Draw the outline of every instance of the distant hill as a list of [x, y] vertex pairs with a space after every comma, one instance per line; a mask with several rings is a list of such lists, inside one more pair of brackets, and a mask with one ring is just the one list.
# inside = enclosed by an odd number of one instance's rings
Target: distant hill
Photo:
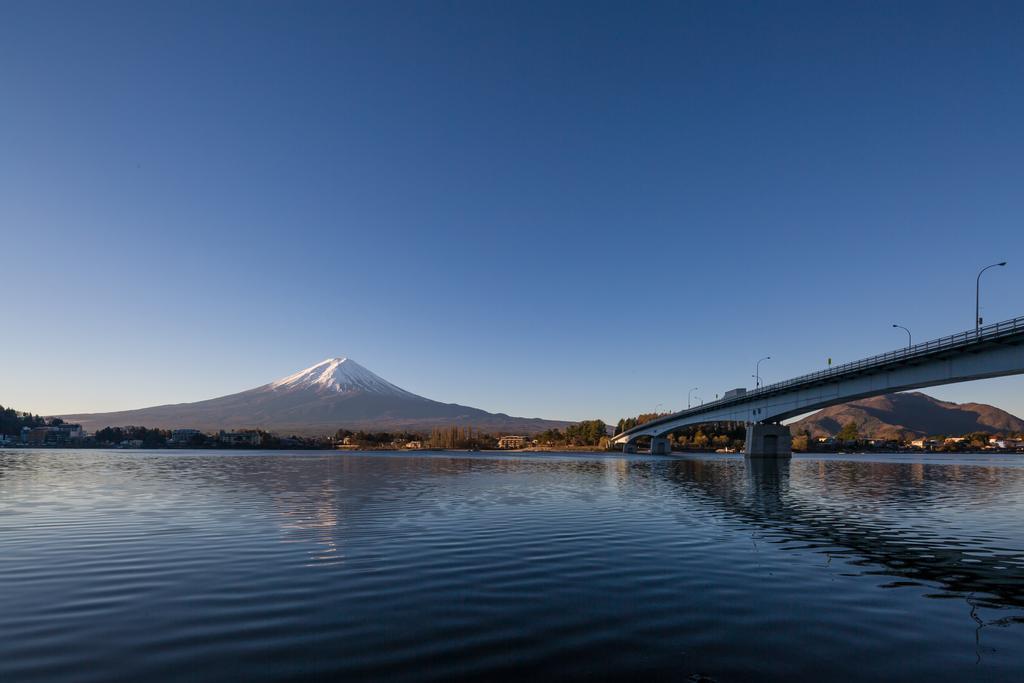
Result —
[[452, 426], [471, 427], [494, 433], [532, 434], [552, 428], [563, 428], [572, 423], [562, 421], [516, 417], [451, 403], [442, 403], [413, 394], [383, 379], [351, 359], [332, 358], [277, 381], [239, 393], [198, 402], [167, 405], [109, 413], [63, 415], [64, 420], [80, 424], [90, 432], [109, 426], [138, 426], [168, 428], [192, 428], [208, 431], [223, 429], [257, 428], [289, 434], [312, 435], [331, 433], [340, 428], [352, 430], [429, 432], [432, 428]]
[[824, 409], [791, 424], [791, 431], [796, 434], [808, 429], [812, 437], [834, 436], [851, 420], [857, 424], [860, 435], [869, 438], [902, 439], [939, 435], [955, 436], [978, 431], [993, 433], [1024, 432], [1024, 420], [991, 405], [972, 403], [959, 404], [941, 401], [920, 392], [908, 392], [874, 397]]

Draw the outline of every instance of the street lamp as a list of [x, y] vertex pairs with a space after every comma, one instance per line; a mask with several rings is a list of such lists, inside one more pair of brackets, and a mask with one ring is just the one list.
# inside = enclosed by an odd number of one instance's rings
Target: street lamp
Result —
[[761, 363], [765, 360], [771, 359], [770, 355], [760, 359], [756, 362], [755, 369], [755, 373], [754, 377], [756, 381], [756, 385], [755, 388], [760, 388], [761, 384], [761, 378], [759, 372], [759, 367]]
[[982, 319], [980, 315], [980, 277], [985, 271], [993, 267], [1000, 266], [1006, 266], [1007, 262], [1004, 261], [986, 266], [980, 270], [976, 279], [976, 314], [975, 318], [976, 324], [976, 335], [978, 335], [980, 331], [980, 327], [982, 323]]
[[901, 325], [893, 324], [892, 327], [897, 328], [903, 329], [908, 335], [908, 350], [912, 345], [912, 338], [911, 333], [909, 329]]
[[701, 387], [693, 387], [688, 391], [687, 408], [690, 409], [691, 407], [691, 396], [693, 391], [697, 390]]

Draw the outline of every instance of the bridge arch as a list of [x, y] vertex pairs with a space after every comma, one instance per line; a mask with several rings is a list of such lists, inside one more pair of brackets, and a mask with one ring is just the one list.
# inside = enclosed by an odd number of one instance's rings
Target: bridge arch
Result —
[[[802, 376], [722, 399], [644, 423], [613, 437], [612, 444], [622, 444], [626, 452], [639, 436], [652, 437], [652, 449], [668, 434], [683, 427], [710, 422], [740, 422], [748, 425], [748, 455], [756, 456], [768, 447], [762, 438], [773, 434], [782, 441], [775, 441], [777, 455], [788, 455], [788, 429], [780, 425], [783, 420], [827, 407], [873, 396], [935, 386], [1024, 373], [1024, 317], [984, 327], [979, 331], [968, 331]], [[760, 437], [752, 433], [758, 425], [781, 430], [760, 429]]]

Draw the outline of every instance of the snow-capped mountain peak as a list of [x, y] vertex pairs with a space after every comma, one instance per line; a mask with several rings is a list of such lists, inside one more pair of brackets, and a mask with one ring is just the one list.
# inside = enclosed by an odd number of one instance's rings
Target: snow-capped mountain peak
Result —
[[322, 392], [350, 393], [356, 391], [407, 396], [411, 394], [383, 379], [351, 359], [341, 357], [327, 359], [304, 370], [271, 383], [269, 388], [277, 390], [313, 389]]
[[328, 359], [276, 381], [236, 393], [191, 403], [170, 404], [114, 413], [84, 414], [64, 417], [91, 430], [113, 425], [145, 425], [170, 429], [187, 427], [207, 431], [260, 428], [287, 434], [314, 435], [335, 434], [339, 429], [381, 431], [401, 430], [426, 433], [438, 427], [464, 426], [496, 432], [529, 434], [552, 428], [563, 428], [570, 423], [532, 418], [512, 417], [454, 403], [443, 403], [410, 393], [387, 381], [348, 358], [338, 357]]

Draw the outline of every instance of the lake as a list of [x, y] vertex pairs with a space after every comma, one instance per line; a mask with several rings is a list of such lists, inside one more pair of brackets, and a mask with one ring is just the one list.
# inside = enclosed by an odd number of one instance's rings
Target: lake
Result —
[[264, 681], [318, 679], [411, 681], [486, 680], [879, 681], [1024, 681], [1024, 456], [796, 456], [790, 463], [749, 466], [737, 456], [522, 455], [283, 452], [0, 450], [0, 681]]

